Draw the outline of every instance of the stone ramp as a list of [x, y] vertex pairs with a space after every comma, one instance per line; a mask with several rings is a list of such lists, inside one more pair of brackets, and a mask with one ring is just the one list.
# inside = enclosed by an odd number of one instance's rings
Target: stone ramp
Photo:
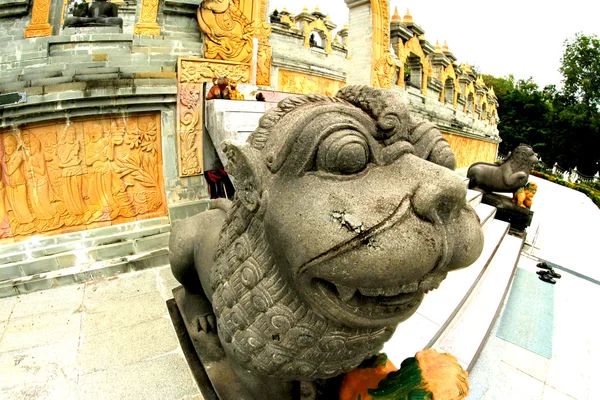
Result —
[[35, 237], [16, 243], [3, 245], [0, 249], [0, 298], [48, 289], [68, 284], [78, 283], [126, 272], [167, 265], [168, 261], [168, 244], [170, 232], [170, 223], [168, 217], [157, 218], [99, 228], [91, 230], [45, 237]]

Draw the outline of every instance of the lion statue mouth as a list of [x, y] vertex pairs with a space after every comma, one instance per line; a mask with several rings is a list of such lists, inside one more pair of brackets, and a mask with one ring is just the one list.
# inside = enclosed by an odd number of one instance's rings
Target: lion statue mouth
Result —
[[[447, 230], [440, 218], [435, 216], [433, 221], [424, 221], [433, 226], [440, 239], [440, 255], [438, 261], [430, 271], [410, 282], [401, 282], [388, 279], [372, 282], [365, 286], [348, 283], [348, 279], [325, 278], [319, 272], [320, 264], [331, 260], [334, 264], [336, 258], [345, 252], [349, 252], [360, 246], [370, 246], [373, 240], [383, 233], [397, 228], [409, 214], [415, 215], [411, 205], [411, 199], [407, 197], [400, 204], [393, 213], [378, 224], [362, 232], [350, 240], [340, 244], [316, 257], [299, 268], [300, 281], [298, 285], [315, 308], [330, 318], [344, 324], [354, 324], [362, 326], [384, 326], [404, 321], [416, 311], [427, 292], [438, 288], [447, 275], [444, 269], [447, 265], [450, 257]], [[390, 260], [390, 270], [395, 268], [393, 260]], [[462, 206], [466, 209], [466, 203]]]

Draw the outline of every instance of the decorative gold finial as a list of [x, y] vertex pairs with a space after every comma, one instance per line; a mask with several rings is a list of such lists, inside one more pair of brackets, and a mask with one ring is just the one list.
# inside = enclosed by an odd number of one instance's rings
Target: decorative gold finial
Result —
[[392, 22], [402, 22], [402, 18], [399, 13], [398, 10], [397, 6], [396, 5], [394, 12], [394, 13], [392, 17]]
[[434, 52], [439, 54], [443, 54], [442, 49], [440, 46], [439, 41], [440, 40], [436, 40], [436, 43]]
[[342, 29], [343, 30], [348, 30], [349, 28], [348, 23], [345, 23]]
[[320, 13], [319, 7], [318, 4], [315, 6], [315, 8], [313, 12], [316, 13]]
[[444, 43], [442, 47], [442, 52], [449, 52], [449, 50], [446, 40], [444, 40]]
[[411, 14], [410, 13], [409, 9], [407, 7], [406, 13], [403, 18], [403, 21], [401, 21], [405, 24], [409, 23], [413, 23], [413, 18]]
[[472, 70], [469, 64], [467, 62], [461, 65], [461, 69], [462, 69], [464, 73], [468, 73], [472, 72]]
[[282, 12], [286, 12], [287, 14], [288, 11], [286, 7], [284, 7], [282, 11]]
[[303, 12], [308, 13], [308, 9], [306, 5], [305, 5], [302, 11]]
[[325, 19], [327, 20], [325, 21], [331, 21], [330, 15], [328, 14], [327, 14]]

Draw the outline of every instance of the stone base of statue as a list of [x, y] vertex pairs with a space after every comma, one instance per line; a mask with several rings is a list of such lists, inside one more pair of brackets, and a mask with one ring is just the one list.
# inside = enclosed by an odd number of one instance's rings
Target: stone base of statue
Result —
[[181, 285], [173, 290], [174, 299], [168, 300], [167, 305], [171, 318], [183, 351], [191, 371], [198, 385], [205, 400], [232, 400], [236, 399], [243, 400], [252, 400], [252, 398], [245, 395], [240, 382], [236, 374], [229, 364], [216, 332], [199, 332], [193, 328], [192, 324], [185, 312], [183, 307], [185, 292]]
[[[199, 331], [195, 328], [185, 310], [185, 291], [181, 285], [173, 290], [174, 298], [166, 302], [172, 323], [191, 372], [205, 400], [256, 400], [246, 390], [242, 381], [234, 366], [230, 364], [216, 332], [212, 331], [208, 332]], [[292, 382], [284, 383], [286, 393], [281, 397], [281, 390], [277, 389], [280, 400], [326, 400], [338, 397], [341, 381], [341, 377], [313, 382]], [[265, 398], [271, 398], [269, 391], [275, 386], [282, 386], [277, 384], [265, 385]]]
[[66, 18], [63, 26], [64, 28], [75, 27], [95, 27], [114, 26], [118, 27], [122, 29], [123, 23], [123, 19], [119, 17], [98, 17], [94, 18], [90, 17], [70, 17]]
[[509, 222], [511, 225], [511, 231], [517, 234], [522, 233], [522, 235], [531, 224], [534, 212], [527, 208], [523, 208], [513, 203], [510, 197], [509, 197], [494, 193], [483, 193], [482, 203], [495, 207], [497, 208], [495, 218], [502, 221]]
[[61, 31], [61, 35], [66, 36], [71, 36], [81, 34], [118, 34], [123, 32], [122, 28], [118, 26], [97, 26], [93, 27], [69, 27], [65, 28]]

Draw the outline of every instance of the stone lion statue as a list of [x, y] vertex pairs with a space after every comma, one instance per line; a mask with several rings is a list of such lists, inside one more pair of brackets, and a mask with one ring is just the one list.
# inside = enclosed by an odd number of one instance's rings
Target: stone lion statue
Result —
[[499, 165], [489, 163], [481, 162], [476, 163], [470, 166], [467, 173], [469, 180], [469, 188], [474, 189], [480, 189], [486, 192], [513, 192], [527, 183], [529, 174], [537, 162], [539, 161], [531, 146], [525, 144], [521, 144], [511, 152], [503, 163]]
[[254, 399], [287, 399], [295, 381], [310, 381], [334, 377], [356, 368], [364, 359], [378, 353], [398, 325], [416, 311], [426, 293], [438, 287], [449, 271], [470, 265], [482, 252], [483, 236], [477, 215], [466, 202], [466, 185], [452, 170], [456, 163], [446, 140], [431, 123], [414, 120], [396, 92], [365, 86], [346, 86], [334, 97], [309, 95], [286, 98], [265, 114], [246, 144], [228, 142], [223, 145], [229, 161], [228, 172], [235, 178], [236, 192], [233, 203], [215, 203], [213, 209], [174, 225], [170, 241], [170, 259], [173, 273], [185, 289], [185, 298], [177, 304], [182, 313], [193, 319], [197, 331], [216, 331], [229, 363], [243, 382], [245, 392]]
[[528, 182], [525, 186], [518, 189], [513, 195], [512, 202], [516, 204], [521, 207], [530, 209], [532, 204], [532, 200], [537, 191], [537, 184], [532, 182]]

